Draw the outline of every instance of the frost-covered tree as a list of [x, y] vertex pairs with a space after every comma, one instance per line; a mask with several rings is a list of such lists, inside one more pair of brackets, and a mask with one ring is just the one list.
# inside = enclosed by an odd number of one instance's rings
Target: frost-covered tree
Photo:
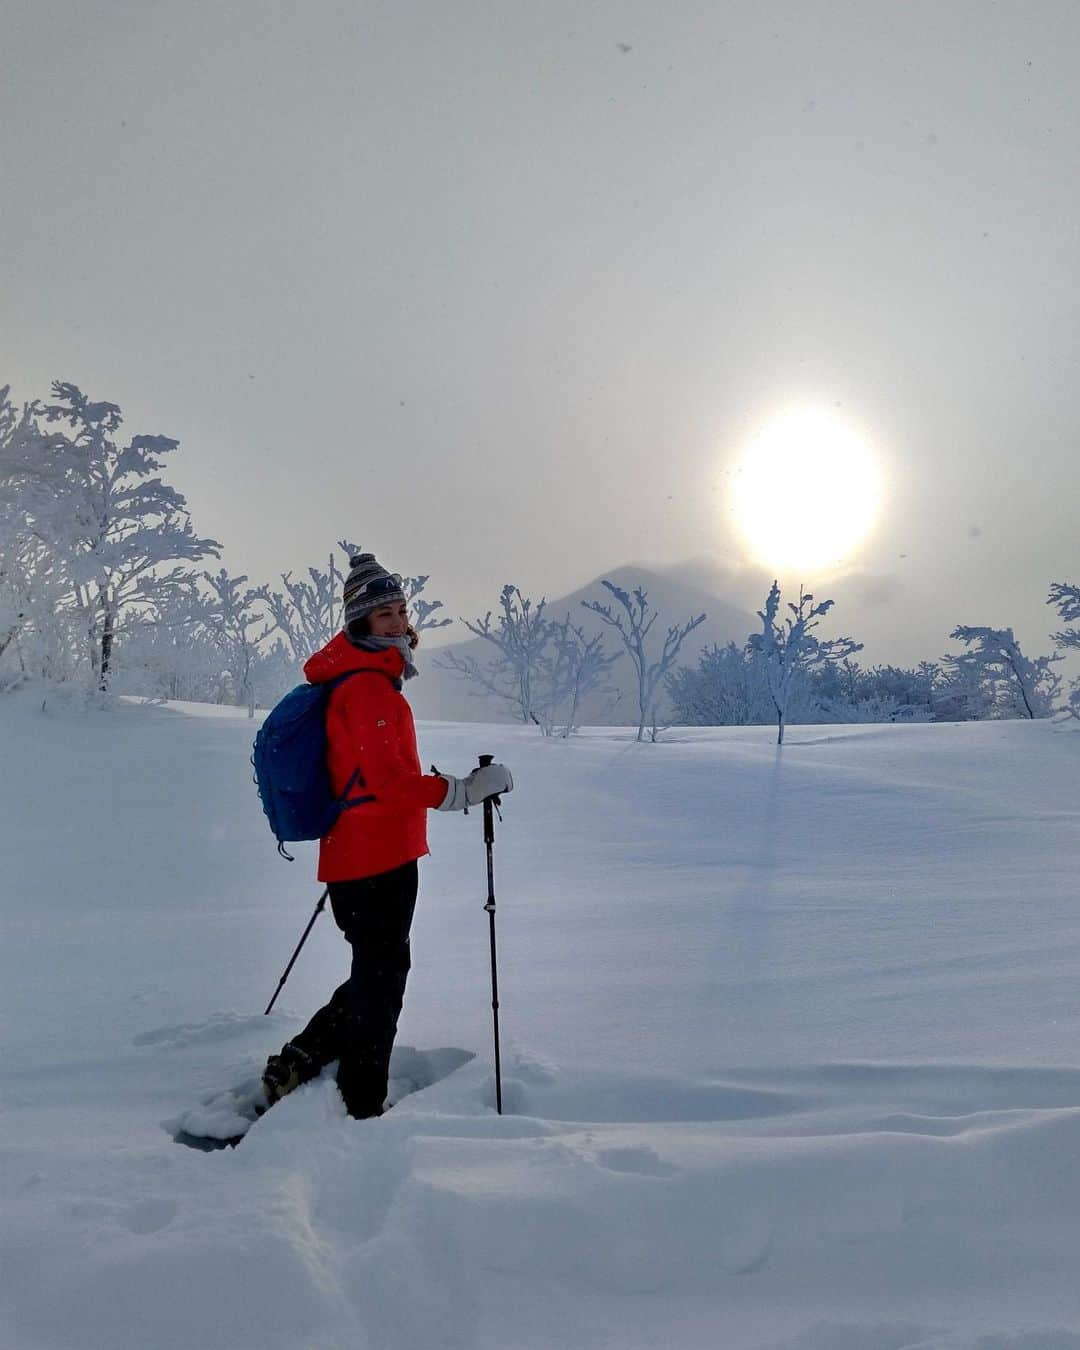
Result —
[[971, 685], [986, 687], [991, 693], [989, 703], [991, 716], [1041, 718], [1052, 715], [1062, 679], [1051, 667], [1064, 658], [1060, 653], [1031, 659], [1024, 656], [1011, 628], [997, 629], [986, 627], [959, 626], [950, 634], [951, 638], [967, 644], [970, 650], [948, 658], [950, 667]]
[[65, 495], [67, 464], [64, 438], [44, 434], [38, 425], [36, 404], [24, 404], [20, 410], [10, 401], [8, 385], [0, 390], [0, 663], [7, 656], [21, 676], [35, 673], [63, 679], [73, 668], [74, 654], [68, 650], [71, 639], [71, 606], [64, 580], [64, 551], [56, 545], [69, 526]]
[[606, 680], [611, 667], [620, 654], [606, 654], [601, 636], [590, 638], [566, 616], [561, 623], [546, 618], [546, 599], [535, 603], [510, 584], [500, 592], [500, 614], [493, 622], [491, 610], [481, 619], [463, 622], [473, 634], [486, 640], [495, 650], [487, 661], [446, 651], [435, 658], [436, 665], [473, 684], [475, 694], [491, 696], [508, 705], [522, 722], [533, 722], [545, 736], [553, 735], [561, 722], [563, 736], [569, 736], [576, 728], [580, 703], [589, 694], [608, 690]]
[[433, 618], [436, 611], [443, 608], [443, 601], [426, 599], [422, 594], [430, 578], [429, 574], [414, 576], [404, 576], [402, 584], [410, 614], [411, 625], [417, 633], [441, 628], [453, 624], [453, 619], [449, 617]]
[[[1062, 622], [1080, 625], [1080, 586], [1064, 583], [1052, 583], [1047, 603], [1056, 606]], [[1061, 630], [1052, 635], [1058, 647], [1080, 649], [1080, 626]]]
[[152, 616], [129, 618], [121, 630], [115, 650], [115, 663], [111, 687], [115, 692], [151, 698], [213, 703], [221, 699], [223, 662], [221, 645], [210, 629], [213, 605], [208, 590], [200, 587], [194, 575], [157, 606]]
[[568, 612], [563, 621], [551, 624], [551, 652], [547, 662], [545, 723], [549, 734], [554, 734], [556, 721], [563, 722], [562, 738], [568, 737], [577, 729], [579, 710], [583, 700], [592, 693], [615, 693], [608, 681], [611, 669], [623, 654], [606, 652], [602, 635], [587, 636], [582, 628], [573, 624]]
[[532, 722], [544, 729], [541, 714], [545, 710], [546, 696], [543, 686], [546, 651], [552, 636], [552, 625], [545, 615], [546, 598], [536, 604], [510, 583], [500, 593], [500, 615], [493, 621], [491, 610], [480, 620], [462, 620], [468, 630], [491, 646], [496, 654], [487, 662], [449, 652], [435, 659], [436, 665], [475, 684], [479, 691], [492, 695], [509, 704], [522, 722]]
[[938, 722], [959, 722], [989, 720], [999, 716], [1000, 692], [1000, 679], [970, 663], [957, 664], [948, 656], [942, 662], [943, 677], [933, 696], [933, 721]]
[[297, 668], [313, 653], [324, 647], [340, 629], [341, 597], [344, 577], [331, 553], [326, 569], [308, 567], [308, 580], [294, 580], [291, 572], [281, 573], [282, 592], [265, 585], [254, 590], [254, 596], [265, 604], [270, 623], [270, 632], [277, 632], [288, 648]]
[[29, 415], [26, 409], [21, 419], [9, 397], [10, 386], [4, 386], [0, 391], [0, 659], [25, 622], [24, 577], [29, 561], [25, 555], [25, 545], [29, 530], [26, 508], [21, 498], [18, 478], [14, 471], [17, 441], [23, 431], [23, 420]]
[[73, 606], [84, 624], [90, 662], [99, 689], [107, 689], [118, 626], [128, 612], [146, 616], [192, 575], [183, 564], [219, 554], [220, 543], [195, 535], [183, 495], [163, 481], [157, 472], [178, 441], [159, 435], [135, 435], [122, 447], [114, 437], [122, 423], [121, 409], [112, 403], [90, 401], [73, 383], [57, 382], [52, 387], [56, 401], [40, 410], [46, 423], [65, 425], [69, 430], [38, 437], [35, 448], [41, 457], [43, 471], [59, 481], [58, 509], [40, 527], [56, 531], [51, 543], [57, 550]]
[[755, 652], [732, 641], [722, 647], [715, 643], [701, 652], [696, 667], [680, 666], [666, 677], [665, 686], [678, 723], [685, 725], [712, 726], [732, 725], [737, 726], [765, 724], [773, 719], [774, 712], [763, 661]]
[[646, 591], [638, 587], [631, 593], [605, 579], [601, 582], [621, 608], [621, 612], [614, 609], [610, 602], [603, 604], [598, 601], [581, 601], [584, 607], [598, 614], [602, 621], [616, 630], [634, 665], [638, 683], [639, 718], [637, 740], [644, 741], [646, 725], [653, 725], [655, 738], [657, 696], [661, 683], [672, 668], [684, 639], [706, 619], [705, 613], [690, 619], [683, 626], [669, 626], [661, 650], [654, 660], [649, 657], [646, 640], [658, 616], [657, 610], [650, 614]]
[[[1080, 588], [1068, 583], [1052, 583], [1047, 603], [1056, 606], [1061, 621], [1067, 624], [1080, 625]], [[1063, 653], [1068, 650], [1080, 650], [1080, 626], [1075, 626], [1057, 631], [1052, 635], [1056, 646]], [[1080, 719], [1080, 676], [1072, 681], [1062, 712]]]
[[[268, 586], [259, 587], [256, 594], [265, 604], [271, 623], [270, 631], [278, 633], [298, 667], [314, 652], [326, 645], [342, 627], [342, 593], [347, 570], [340, 567], [332, 553], [325, 569], [308, 567], [308, 580], [294, 580], [291, 573], [281, 574], [283, 590], [273, 590]], [[410, 620], [416, 632], [442, 627], [452, 622], [449, 618], [436, 619], [431, 616], [442, 607], [442, 602], [421, 597], [430, 576], [403, 577], [402, 586], [410, 612]], [[347, 541], [339, 541], [339, 547], [347, 560], [364, 551]]]
[[256, 703], [256, 672], [259, 664], [260, 644], [269, 636], [271, 629], [258, 605], [261, 598], [257, 590], [252, 588], [244, 589], [248, 576], [230, 577], [224, 568], [216, 574], [203, 573], [209, 590], [209, 598], [203, 616], [203, 625], [221, 653], [223, 671], [228, 672], [237, 703], [247, 708], [249, 717], [253, 717]]
[[777, 622], [780, 599], [779, 583], [775, 579], [763, 610], [757, 613], [762, 622], [762, 632], [751, 635], [748, 641], [751, 649], [764, 660], [766, 676], [778, 726], [777, 745], [782, 745], [785, 727], [793, 694], [808, 680], [810, 673], [826, 663], [842, 661], [862, 649], [862, 645], [846, 637], [822, 641], [813, 635], [813, 630], [835, 602], [829, 599], [813, 605], [813, 594], [800, 592], [798, 605], [787, 603], [791, 616]]
[[6, 555], [0, 563], [0, 683], [7, 685], [29, 677], [40, 677], [51, 681], [64, 682], [75, 679], [79, 669], [78, 654], [82, 646], [82, 628], [67, 602], [69, 598], [61, 582], [58, 569], [45, 546], [32, 536], [19, 536], [5, 551]]

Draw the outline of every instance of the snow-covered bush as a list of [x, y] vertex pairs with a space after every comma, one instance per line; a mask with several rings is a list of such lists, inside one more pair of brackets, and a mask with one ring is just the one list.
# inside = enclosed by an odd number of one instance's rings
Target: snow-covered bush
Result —
[[941, 670], [935, 663], [923, 662], [915, 670], [892, 666], [876, 666], [864, 670], [854, 659], [827, 662], [810, 672], [809, 684], [817, 715], [812, 719], [839, 723], [926, 722], [934, 719], [934, 696]]
[[[932, 720], [932, 691], [937, 667], [928, 662], [913, 670], [883, 665], [864, 670], [852, 659], [825, 662], [793, 678], [784, 724], [924, 722]], [[681, 667], [667, 678], [667, 689], [679, 723], [689, 725], [763, 725], [777, 718], [763, 659], [752, 647], [729, 642], [725, 647], [715, 645], [702, 652], [696, 668]]]
[[740, 647], [733, 641], [722, 647], [715, 644], [701, 651], [697, 667], [682, 666], [666, 675], [665, 686], [677, 723], [685, 725], [722, 726], [762, 725], [770, 722], [775, 715], [764, 665], [759, 655], [748, 647]]

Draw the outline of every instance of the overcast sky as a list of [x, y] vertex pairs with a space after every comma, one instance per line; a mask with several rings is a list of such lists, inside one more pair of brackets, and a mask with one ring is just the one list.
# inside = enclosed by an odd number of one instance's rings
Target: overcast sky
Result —
[[225, 542], [224, 564], [260, 582], [320, 560], [345, 535], [399, 570], [431, 572], [430, 592], [468, 616], [491, 606], [504, 580], [554, 596], [626, 561], [743, 563], [726, 484], [750, 431], [794, 401], [839, 408], [876, 449], [888, 477], [882, 524], [840, 574], [803, 579], [837, 601], [835, 629], [865, 639], [871, 660], [940, 656], [955, 623], [1011, 624], [1034, 651], [1049, 650], [1048, 582], [1080, 579], [1080, 269], [1080, 6], [1073, 0], [952, 3], [618, 3], [194, 0], [4, 0], [0, 377], [18, 400], [44, 396], [59, 377], [124, 408], [126, 430], [179, 437], [168, 476], [187, 495], [197, 530]]

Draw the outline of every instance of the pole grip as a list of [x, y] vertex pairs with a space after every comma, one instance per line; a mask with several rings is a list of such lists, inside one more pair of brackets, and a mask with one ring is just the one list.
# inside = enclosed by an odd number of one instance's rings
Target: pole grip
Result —
[[[491, 845], [494, 841], [494, 814], [493, 807], [501, 805], [500, 797], [496, 796], [485, 798], [482, 804], [483, 808], [484, 840], [486, 844]], [[482, 768], [494, 763], [494, 756], [490, 754], [481, 754], [478, 758], [478, 766]], [[489, 896], [489, 904], [494, 904], [493, 896]]]

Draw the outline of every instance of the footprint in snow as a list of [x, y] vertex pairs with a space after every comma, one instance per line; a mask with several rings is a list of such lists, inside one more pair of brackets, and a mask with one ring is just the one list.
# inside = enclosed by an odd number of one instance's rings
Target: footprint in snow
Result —
[[596, 1161], [598, 1165], [610, 1171], [633, 1174], [650, 1177], [669, 1177], [678, 1174], [680, 1169], [662, 1160], [650, 1146], [633, 1146], [603, 1149], [596, 1152]]
[[132, 1207], [122, 1215], [122, 1221], [131, 1232], [138, 1235], [148, 1235], [162, 1230], [177, 1216], [178, 1204], [170, 1199], [160, 1198], [141, 1201]]

